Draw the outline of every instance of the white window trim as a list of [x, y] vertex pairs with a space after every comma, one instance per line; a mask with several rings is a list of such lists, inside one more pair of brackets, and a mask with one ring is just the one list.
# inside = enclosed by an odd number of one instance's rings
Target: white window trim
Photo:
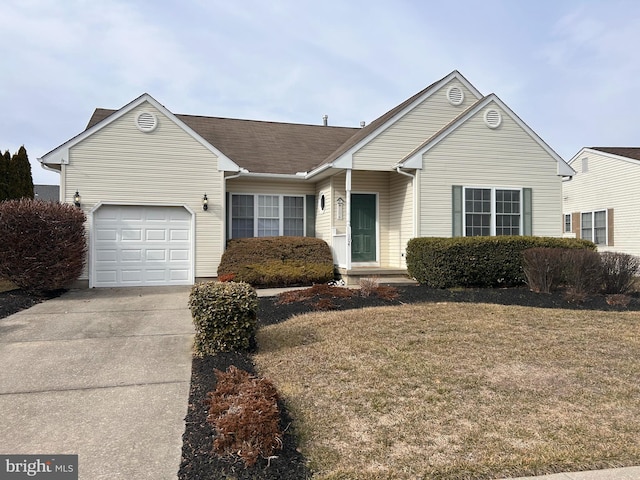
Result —
[[278, 236], [284, 236], [284, 197], [302, 198], [303, 202], [303, 219], [302, 236], [306, 236], [307, 227], [306, 208], [306, 195], [302, 194], [297, 195], [293, 194], [261, 193], [237, 192], [229, 192], [228, 219], [229, 217], [228, 234], [228, 238], [233, 239], [233, 213], [232, 209], [233, 203], [233, 195], [253, 196], [253, 202], [254, 214], [253, 221], [253, 237], [258, 239], [258, 221], [259, 203], [258, 198], [261, 196], [272, 196], [279, 197], [279, 202], [278, 206], [279, 212], [278, 223], [279, 232]]
[[[590, 211], [580, 212], [580, 239], [584, 239], [582, 232], [583, 232], [583, 214], [591, 214], [591, 241], [597, 245], [608, 246], [609, 238], [609, 232], [608, 209], [598, 209]], [[604, 243], [595, 243], [595, 232], [596, 228], [595, 223], [595, 213], [600, 213], [604, 211], [605, 217], [605, 239]]]
[[[570, 213], [567, 213], [563, 214], [563, 233], [572, 233], [573, 231], [573, 223], [572, 216]], [[569, 229], [566, 228], [567, 225], [566, 221], [568, 217], [569, 221]]]
[[462, 201], [462, 218], [463, 222], [462, 229], [463, 236], [467, 237], [466, 232], [467, 227], [466, 220], [467, 211], [466, 210], [466, 190], [481, 189], [487, 189], [491, 190], [491, 211], [490, 232], [490, 236], [496, 236], [496, 190], [501, 190], [516, 191], [520, 192], [519, 234], [519, 236], [523, 236], [523, 219], [524, 215], [523, 208], [523, 187], [503, 187], [475, 186], [463, 186]]

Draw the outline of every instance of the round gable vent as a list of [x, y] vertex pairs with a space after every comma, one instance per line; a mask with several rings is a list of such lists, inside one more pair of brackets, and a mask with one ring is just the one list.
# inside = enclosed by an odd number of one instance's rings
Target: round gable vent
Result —
[[139, 130], [146, 133], [151, 132], [157, 127], [157, 119], [156, 115], [150, 112], [140, 112], [136, 117], [136, 125]]
[[500, 112], [495, 109], [487, 109], [484, 115], [484, 119], [485, 123], [489, 128], [494, 129], [500, 126], [502, 121], [502, 117]]
[[448, 100], [452, 105], [457, 106], [462, 104], [464, 100], [464, 93], [460, 87], [456, 86], [450, 86], [447, 90], [446, 94]]

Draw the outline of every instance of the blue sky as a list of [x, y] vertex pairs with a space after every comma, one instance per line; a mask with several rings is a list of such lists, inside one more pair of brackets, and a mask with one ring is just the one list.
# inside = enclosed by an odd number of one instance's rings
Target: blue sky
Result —
[[368, 123], [413, 94], [456, 69], [484, 94], [495, 93], [567, 161], [583, 146], [640, 146], [639, 130], [640, 92], [640, 2], [613, 0], [473, 0], [442, 1], [396, 0], [388, 1], [220, 0], [0, 0], [2, 74], [0, 78], [0, 150], [14, 152], [24, 143], [30, 156], [34, 183], [58, 183], [58, 175], [42, 170], [35, 159], [83, 131], [95, 107], [120, 108], [146, 91], [174, 113], [319, 124], [326, 113], [331, 125], [358, 126], [362, 119]]

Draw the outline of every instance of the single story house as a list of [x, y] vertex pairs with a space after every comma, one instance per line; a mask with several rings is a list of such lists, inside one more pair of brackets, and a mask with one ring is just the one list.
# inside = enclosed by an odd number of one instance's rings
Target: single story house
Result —
[[591, 240], [597, 244], [599, 251], [615, 251], [640, 256], [640, 202], [636, 205], [634, 190], [640, 183], [640, 147], [584, 147], [568, 162], [577, 174], [563, 182], [563, 235]]
[[405, 250], [408, 239], [421, 236], [518, 235], [560, 236], [562, 178], [575, 172], [495, 94], [484, 96], [462, 75], [455, 70], [369, 123], [356, 128], [309, 125], [174, 114], [146, 93], [118, 110], [95, 109], [86, 130], [39, 158], [43, 167], [60, 173], [60, 202], [75, 202], [88, 215], [89, 261], [84, 279], [91, 287], [190, 284], [197, 280], [215, 277], [227, 241], [232, 238], [304, 234], [324, 239], [332, 248], [335, 263], [344, 276], [406, 273]]

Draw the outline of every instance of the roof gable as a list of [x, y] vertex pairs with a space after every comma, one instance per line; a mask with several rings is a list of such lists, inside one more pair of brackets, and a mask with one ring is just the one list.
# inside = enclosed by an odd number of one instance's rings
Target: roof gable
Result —
[[461, 83], [478, 98], [482, 97], [479, 91], [458, 71], [454, 70], [453, 72], [428, 86], [381, 116], [359, 131], [330, 155], [322, 164], [318, 165], [318, 169], [320, 169], [328, 164], [342, 168], [349, 168], [351, 165], [351, 155], [391, 126], [410, 111], [415, 108], [429, 97], [437, 92], [452, 80], [456, 79]]
[[558, 175], [565, 176], [571, 176], [575, 174], [574, 170], [501, 100], [495, 94], [491, 94], [478, 101], [462, 113], [455, 119], [405, 157], [397, 166], [407, 168], [422, 168], [422, 156], [427, 153], [438, 144], [459, 128], [483, 109], [493, 102], [502, 110], [517, 124], [541, 147], [557, 162], [557, 169]]
[[97, 131], [114, 122], [142, 104], [147, 102], [176, 124], [179, 127], [218, 157], [218, 170], [233, 171], [240, 171], [240, 167], [223, 153], [208, 142], [184, 122], [158, 102], [150, 95], [145, 93], [120, 109], [115, 111], [102, 109], [97, 109], [89, 122], [87, 129], [53, 150], [44, 155], [37, 160], [44, 164], [67, 164], [69, 157], [69, 149], [95, 133]]
[[595, 153], [610, 158], [636, 164], [640, 164], [640, 147], [584, 147], [568, 162], [570, 165], [579, 158], [588, 153]]

